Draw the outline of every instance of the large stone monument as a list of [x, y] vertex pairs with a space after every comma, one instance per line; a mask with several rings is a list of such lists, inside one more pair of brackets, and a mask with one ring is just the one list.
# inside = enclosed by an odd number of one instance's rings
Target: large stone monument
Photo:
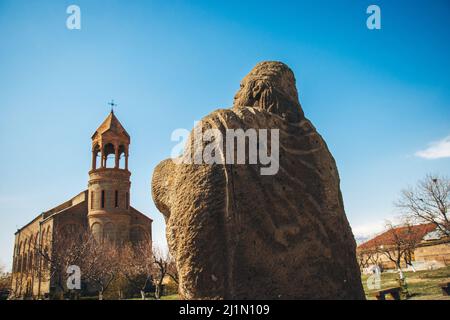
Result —
[[[179, 273], [181, 296], [186, 299], [364, 299], [359, 269], [355, 257], [355, 241], [345, 214], [336, 164], [326, 144], [309, 120], [305, 118], [299, 101], [293, 72], [285, 64], [278, 62], [261, 62], [243, 80], [231, 109], [216, 110], [202, 120], [193, 131], [182, 156], [174, 161], [170, 159], [160, 163], [155, 170], [152, 183], [152, 194], [157, 207], [165, 216], [167, 237], [170, 251], [176, 260]], [[268, 139], [267, 148], [274, 152], [276, 142], [280, 148], [275, 170], [262, 174], [268, 163], [251, 164], [249, 153], [245, 155], [246, 164], [230, 164], [230, 160], [212, 164], [189, 161], [198, 146], [206, 147], [207, 141], [195, 139], [195, 134], [212, 128], [225, 136], [230, 129], [265, 129], [275, 136], [274, 130], [278, 129], [279, 141]], [[223, 160], [229, 160], [223, 153], [218, 156]], [[250, 138], [245, 145], [250, 149]], [[259, 140], [258, 148], [264, 147]]]

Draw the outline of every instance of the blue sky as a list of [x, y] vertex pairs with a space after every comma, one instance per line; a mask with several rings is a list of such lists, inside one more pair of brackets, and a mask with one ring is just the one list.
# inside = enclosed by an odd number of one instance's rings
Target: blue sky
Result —
[[[154, 238], [159, 245], [165, 244], [164, 221], [152, 203], [150, 192], [150, 178], [157, 163], [169, 156], [175, 143], [169, 140], [173, 130], [179, 128], [191, 129], [195, 121], [217, 108], [230, 106], [241, 79], [258, 61], [277, 60], [287, 63], [295, 72], [300, 97], [305, 113], [324, 137], [338, 164], [347, 215], [356, 233], [371, 232], [396, 213], [392, 204], [401, 189], [413, 184], [427, 173], [450, 175], [449, 137], [450, 133], [450, 4], [447, 0], [419, 1], [374, 1], [353, 0], [331, 1], [102, 1], [98, 0], [46, 1], [0, 0], [0, 145], [2, 152], [0, 171], [0, 263], [11, 265], [14, 231], [40, 213], [66, 200], [86, 188], [90, 163], [90, 136], [110, 111], [106, 102], [113, 98], [119, 104], [115, 113], [132, 137], [130, 165], [132, 172], [132, 205], [154, 218]], [[366, 29], [366, 9], [372, 3], [381, 7], [382, 29], [373, 31]], [[82, 30], [66, 29], [66, 8], [72, 3], [81, 7]]]

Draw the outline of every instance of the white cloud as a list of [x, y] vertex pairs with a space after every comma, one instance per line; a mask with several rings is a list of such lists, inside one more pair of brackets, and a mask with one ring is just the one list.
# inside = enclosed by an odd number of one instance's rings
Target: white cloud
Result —
[[448, 136], [443, 139], [439, 141], [432, 142], [430, 143], [428, 148], [424, 150], [416, 152], [415, 156], [426, 159], [431, 159], [450, 158], [450, 136]]
[[355, 237], [358, 238], [369, 238], [383, 231], [385, 222], [381, 221], [379, 222], [367, 223], [367, 224], [352, 226], [352, 230]]

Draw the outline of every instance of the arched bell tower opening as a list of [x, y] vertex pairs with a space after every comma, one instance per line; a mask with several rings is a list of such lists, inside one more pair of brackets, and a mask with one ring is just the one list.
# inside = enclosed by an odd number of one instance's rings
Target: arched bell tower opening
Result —
[[130, 178], [131, 174], [128, 168], [128, 164], [130, 137], [117, 118], [112, 110], [109, 115], [95, 132], [92, 137], [92, 163], [89, 175], [88, 193], [89, 197], [88, 212], [89, 225], [95, 236], [104, 239], [108, 239], [118, 241], [123, 241], [128, 240], [129, 236], [130, 222], [130, 208], [129, 204], [130, 190]]

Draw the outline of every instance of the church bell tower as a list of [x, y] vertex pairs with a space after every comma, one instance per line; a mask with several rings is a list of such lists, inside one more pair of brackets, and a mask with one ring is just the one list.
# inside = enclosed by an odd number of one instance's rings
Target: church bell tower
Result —
[[109, 115], [95, 132], [92, 137], [92, 166], [89, 172], [88, 195], [88, 216], [89, 226], [94, 235], [98, 239], [109, 239], [115, 241], [123, 241], [128, 240], [130, 225], [130, 178], [131, 174], [128, 168], [128, 164], [130, 137], [117, 118], [112, 110]]

